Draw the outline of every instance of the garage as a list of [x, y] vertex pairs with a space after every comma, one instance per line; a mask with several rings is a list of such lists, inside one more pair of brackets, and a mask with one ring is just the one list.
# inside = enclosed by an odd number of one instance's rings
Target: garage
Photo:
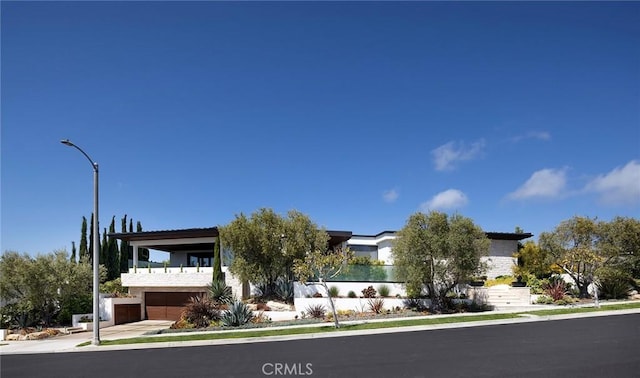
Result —
[[140, 321], [141, 317], [140, 304], [115, 304], [113, 312], [114, 314], [114, 324], [116, 325], [134, 322]]
[[204, 295], [206, 293], [200, 292], [145, 292], [145, 310], [147, 319], [152, 320], [172, 320], [176, 321], [180, 319], [182, 313], [190, 298], [192, 297]]

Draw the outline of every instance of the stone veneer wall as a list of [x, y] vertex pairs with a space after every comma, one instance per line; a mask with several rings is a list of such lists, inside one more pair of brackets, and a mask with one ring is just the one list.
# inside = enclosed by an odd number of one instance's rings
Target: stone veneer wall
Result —
[[517, 263], [517, 259], [512, 257], [492, 256], [481, 259], [488, 263], [488, 268], [486, 273], [487, 279], [492, 279], [498, 276], [509, 275], [513, 275], [512, 269]]

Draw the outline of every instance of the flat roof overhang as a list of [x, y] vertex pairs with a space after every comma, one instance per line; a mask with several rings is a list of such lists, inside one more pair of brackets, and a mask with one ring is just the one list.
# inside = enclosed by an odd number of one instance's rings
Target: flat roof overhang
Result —
[[[173, 230], [150, 231], [123, 233], [112, 233], [108, 234], [109, 238], [121, 240], [140, 247], [168, 252], [184, 252], [209, 250], [213, 252], [215, 242], [211, 239], [218, 237], [219, 233], [217, 227], [209, 228], [197, 228]], [[349, 231], [339, 231], [331, 230], [326, 232], [330, 235], [329, 244], [331, 246], [337, 245], [350, 239], [353, 234]]]
[[486, 234], [489, 239], [496, 240], [514, 240], [518, 241], [529, 238], [533, 236], [533, 234], [529, 233], [514, 233], [492, 232], [486, 232]]

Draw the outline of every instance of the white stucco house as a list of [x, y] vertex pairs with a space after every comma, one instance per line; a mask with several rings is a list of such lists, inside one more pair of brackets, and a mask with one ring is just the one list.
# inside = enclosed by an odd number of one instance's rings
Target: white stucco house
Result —
[[[129, 288], [129, 293], [140, 300], [140, 319], [178, 320], [183, 309], [190, 297], [204, 293], [212, 280], [213, 249], [218, 240], [218, 227], [186, 229], [109, 234], [109, 238], [128, 242], [133, 249], [133, 268], [121, 275], [122, 285]], [[327, 231], [330, 237], [329, 246], [348, 245], [356, 256], [368, 256], [372, 259], [384, 261], [387, 268], [392, 269], [393, 261], [391, 252], [392, 242], [396, 237], [396, 231], [384, 231], [374, 235], [366, 235], [354, 234], [349, 231]], [[513, 253], [517, 251], [518, 241], [531, 237], [530, 233], [506, 233], [488, 232], [487, 235], [491, 241], [488, 277], [511, 274], [511, 268], [516, 262]], [[232, 255], [221, 245], [222, 268], [227, 283], [237, 297], [248, 297], [250, 288], [249, 284], [241, 282], [227, 271]], [[146, 263], [137, 261], [140, 248], [168, 252], [169, 261], [166, 267], [148, 267]], [[129, 314], [138, 311], [130, 303], [126, 310]], [[401, 284], [390, 279], [389, 283], [400, 290]]]
[[[532, 237], [533, 235], [529, 233], [516, 233], [486, 232], [487, 237], [491, 240], [489, 256], [483, 259], [488, 263], [488, 269], [486, 274], [488, 278], [494, 278], [498, 276], [512, 274], [512, 267], [518, 262], [513, 256], [517, 250], [519, 241]], [[356, 256], [369, 256], [371, 259], [383, 261], [386, 265], [393, 265], [392, 248], [392, 243], [396, 236], [396, 231], [383, 231], [374, 235], [362, 235], [354, 234], [346, 243]]]

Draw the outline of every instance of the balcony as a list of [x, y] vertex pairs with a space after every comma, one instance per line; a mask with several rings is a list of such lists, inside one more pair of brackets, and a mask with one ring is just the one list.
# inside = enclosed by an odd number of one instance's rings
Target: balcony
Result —
[[[128, 273], [121, 273], [122, 286], [126, 287], [204, 287], [212, 283], [213, 267], [163, 267], [161, 268], [130, 268]], [[227, 267], [222, 267], [223, 272], [227, 272]]]
[[400, 282], [396, 277], [395, 271], [393, 265], [346, 265], [343, 269], [337, 276], [327, 280], [333, 282], [390, 282], [388, 283]]

